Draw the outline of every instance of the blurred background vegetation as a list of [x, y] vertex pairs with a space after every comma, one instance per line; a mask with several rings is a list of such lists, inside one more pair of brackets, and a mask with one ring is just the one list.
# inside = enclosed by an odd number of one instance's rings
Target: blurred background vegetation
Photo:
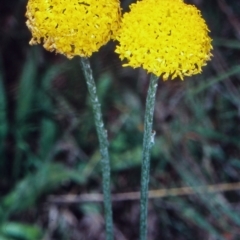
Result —
[[[30, 34], [25, 24], [26, 0], [2, 0], [0, 4], [0, 240], [104, 240], [104, 221], [101, 201], [97, 202], [91, 201], [92, 193], [101, 193], [101, 176], [99, 162], [100, 156], [90, 103], [78, 58], [70, 60], [63, 56], [47, 52], [40, 46], [29, 46]], [[164, 189], [179, 188], [187, 186], [197, 190], [197, 186], [225, 183], [232, 184], [240, 181], [240, 37], [240, 2], [223, 0], [190, 0], [186, 3], [195, 4], [201, 11], [209, 26], [214, 47], [212, 60], [200, 75], [185, 79], [164, 82], [160, 80], [155, 111], [154, 128], [156, 135], [155, 143], [152, 154], [150, 189]], [[122, 67], [118, 57], [114, 52], [115, 42], [110, 42], [90, 58], [97, 84], [105, 122], [109, 137], [112, 172], [112, 194], [139, 191], [144, 106], [149, 77], [143, 70]], [[235, 240], [240, 239], [240, 190], [235, 191], [201, 192], [190, 194], [154, 198], [149, 201], [149, 240]], [[131, 240], [138, 239], [139, 212], [139, 201], [129, 199], [130, 195], [126, 194], [118, 201], [113, 202], [115, 240]], [[122, 8], [126, 11], [132, 0], [122, 0]], [[81, 199], [82, 193], [87, 198]]]

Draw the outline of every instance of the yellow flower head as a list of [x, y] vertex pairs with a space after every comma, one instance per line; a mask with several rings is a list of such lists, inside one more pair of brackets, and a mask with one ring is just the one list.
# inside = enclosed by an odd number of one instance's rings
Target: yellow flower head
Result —
[[201, 72], [202, 66], [206, 65], [206, 61], [210, 60], [211, 55], [210, 50], [212, 49], [211, 40], [208, 35], [209, 30], [199, 11], [195, 6], [185, 4], [182, 0], [142, 0], [130, 6], [130, 12], [124, 14], [118, 34], [116, 38], [119, 42], [116, 51], [120, 56], [121, 61], [125, 59], [129, 62], [123, 66], [142, 67], [149, 72], [158, 76], [162, 75], [164, 80], [167, 80], [169, 77], [173, 79], [178, 76], [183, 80], [183, 76], [190, 76]]
[[116, 33], [119, 27], [120, 19], [120, 4], [118, 0], [36, 0], [29, 0], [27, 7], [26, 16], [28, 19], [26, 23], [32, 34], [32, 38], [29, 44], [38, 44], [42, 42], [47, 50], [63, 54], [70, 58], [76, 55], [79, 55], [83, 57], [88, 57], [92, 55], [92, 53], [98, 51], [100, 47], [107, 43]]

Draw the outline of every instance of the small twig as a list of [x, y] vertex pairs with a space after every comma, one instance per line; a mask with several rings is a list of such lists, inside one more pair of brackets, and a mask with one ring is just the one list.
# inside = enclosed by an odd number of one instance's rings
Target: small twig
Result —
[[[148, 195], [149, 199], [154, 199], [158, 198], [171, 197], [183, 196], [197, 194], [204, 194], [222, 192], [232, 191], [236, 190], [240, 190], [240, 181], [235, 183], [224, 183], [220, 184], [210, 185], [195, 187], [191, 187], [173, 188], [169, 189], [149, 190]], [[57, 196], [50, 196], [48, 200], [49, 202], [57, 204], [77, 204], [81, 202], [103, 202], [103, 194], [94, 193], [90, 194], [72, 195], [72, 194]], [[139, 200], [140, 196], [140, 192], [130, 192], [126, 193], [120, 193], [112, 195], [112, 201], [126, 201]]]

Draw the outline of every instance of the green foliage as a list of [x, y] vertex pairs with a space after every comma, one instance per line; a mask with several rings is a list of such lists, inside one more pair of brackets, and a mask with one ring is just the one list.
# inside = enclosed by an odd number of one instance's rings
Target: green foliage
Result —
[[[6, 136], [7, 136], [8, 128], [7, 114], [6, 113], [7, 104], [5, 92], [4, 81], [3, 83], [4, 77], [4, 73], [3, 69], [1, 55], [0, 58], [0, 155], [2, 156], [4, 156], [5, 153], [4, 151]], [[3, 160], [0, 163], [0, 173], [2, 176], [2, 170], [4, 167], [5, 162], [3, 161], [4, 159], [4, 157], [3, 158]]]
[[10, 239], [32, 240], [38, 240], [42, 239], [43, 234], [41, 229], [39, 227], [27, 224], [23, 224], [12, 222], [8, 222], [0, 226], [0, 238], [1, 240]]
[[15, 213], [18, 211], [22, 211], [29, 207], [33, 206], [41, 195], [51, 191], [59, 186], [63, 183], [71, 180], [77, 183], [82, 184], [85, 180], [83, 175], [79, 174], [80, 171], [71, 170], [66, 168], [60, 164], [43, 164], [39, 171], [33, 174], [30, 174], [17, 184], [13, 191], [3, 198], [1, 205], [5, 214]]

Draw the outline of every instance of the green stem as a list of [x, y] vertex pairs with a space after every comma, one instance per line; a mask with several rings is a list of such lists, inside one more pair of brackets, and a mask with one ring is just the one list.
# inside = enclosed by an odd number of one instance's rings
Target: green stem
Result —
[[148, 201], [148, 186], [149, 182], [150, 162], [150, 151], [153, 145], [154, 141], [154, 137], [155, 133], [152, 132], [153, 118], [155, 101], [156, 91], [157, 91], [158, 79], [155, 75], [151, 75], [150, 83], [147, 95], [144, 121], [144, 125], [143, 148], [142, 162], [141, 177], [141, 188], [140, 211], [140, 240], [146, 240], [147, 238], [147, 223]]
[[101, 160], [102, 171], [103, 183], [104, 207], [105, 214], [106, 230], [106, 240], [113, 240], [113, 230], [112, 209], [111, 197], [110, 184], [110, 165], [108, 149], [107, 131], [104, 129], [104, 125], [102, 117], [101, 109], [97, 94], [95, 82], [93, 76], [92, 71], [89, 60], [86, 58], [81, 58], [81, 65], [83, 70], [87, 85], [91, 100], [94, 116], [97, 133], [100, 146]]

